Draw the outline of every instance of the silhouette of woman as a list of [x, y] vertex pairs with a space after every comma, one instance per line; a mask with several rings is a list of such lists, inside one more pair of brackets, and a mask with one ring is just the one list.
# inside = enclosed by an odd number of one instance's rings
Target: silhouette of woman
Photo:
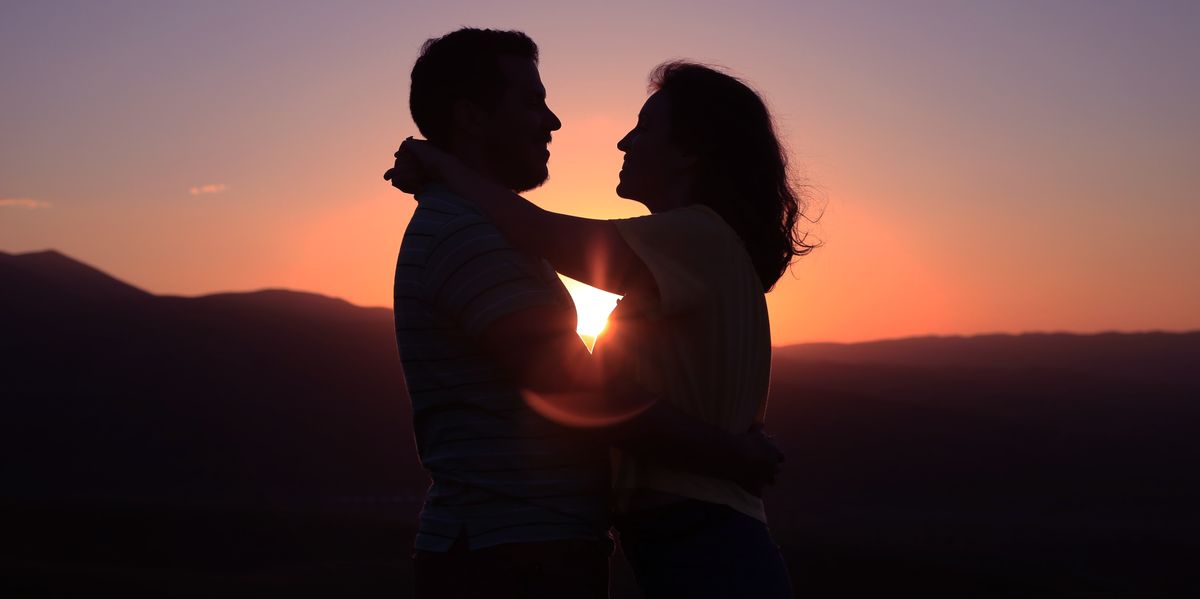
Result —
[[[396, 156], [401, 178], [438, 180], [488, 214], [513, 245], [546, 258], [563, 274], [623, 296], [593, 357], [608, 373], [650, 389], [689, 414], [732, 432], [742, 432], [763, 424], [770, 371], [770, 333], [764, 293], [772, 288], [794, 258], [812, 250], [795, 229], [804, 204], [788, 176], [787, 158], [762, 99], [742, 81], [708, 66], [670, 61], [651, 72], [651, 90], [634, 127], [616, 146], [625, 154], [616, 194], [646, 205], [651, 215], [615, 221], [586, 219], [548, 212], [477, 174], [429, 143], [407, 139]], [[790, 581], [784, 562], [769, 533], [761, 496], [734, 483], [676, 470], [647, 459], [617, 456], [614, 489], [620, 543], [647, 597], [791, 597]], [[558, 401], [543, 412], [552, 417], [571, 412], [570, 397]]]

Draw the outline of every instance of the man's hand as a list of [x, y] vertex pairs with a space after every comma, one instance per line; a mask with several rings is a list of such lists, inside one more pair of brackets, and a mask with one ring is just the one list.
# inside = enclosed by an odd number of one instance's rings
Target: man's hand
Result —
[[747, 491], [756, 496], [761, 498], [763, 489], [768, 484], [774, 484], [784, 461], [784, 455], [772, 438], [764, 432], [761, 424], [756, 424], [745, 434], [738, 439], [737, 460], [743, 464], [735, 481]]

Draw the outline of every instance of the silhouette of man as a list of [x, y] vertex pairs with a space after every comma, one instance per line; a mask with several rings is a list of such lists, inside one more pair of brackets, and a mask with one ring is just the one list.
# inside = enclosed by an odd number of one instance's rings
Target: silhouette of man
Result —
[[[404, 235], [395, 274], [394, 305], [397, 340], [412, 404], [414, 430], [420, 459], [433, 481], [420, 516], [413, 554], [417, 597], [607, 597], [608, 561], [612, 546], [608, 536], [609, 444], [648, 453], [727, 478], [746, 475], [749, 485], [763, 483], [773, 475], [774, 456], [764, 457], [762, 447], [684, 417], [658, 402], [628, 422], [597, 431], [569, 429], [537, 415], [522, 398], [521, 389], [555, 392], [573, 388], [572, 365], [589, 356], [576, 331], [576, 313], [571, 298], [547, 262], [514, 249], [484, 215], [436, 183], [417, 194], [418, 205]], [[425, 43], [412, 71], [409, 110], [422, 135], [479, 172], [515, 191], [530, 190], [547, 180], [548, 144], [561, 123], [549, 107], [537, 67], [538, 47], [524, 33], [463, 28]], [[645, 396], [645, 392], [630, 388], [628, 395]]]

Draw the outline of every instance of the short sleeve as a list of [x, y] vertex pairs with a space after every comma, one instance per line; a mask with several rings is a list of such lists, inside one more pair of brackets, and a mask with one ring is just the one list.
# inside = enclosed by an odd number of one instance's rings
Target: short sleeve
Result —
[[657, 287], [660, 300], [659, 310], [665, 314], [683, 311], [707, 300], [712, 291], [710, 281], [719, 279], [733, 252], [744, 252], [737, 237], [718, 215], [705, 206], [690, 206], [652, 215], [615, 221], [616, 226], [622, 237], [651, 273]]
[[432, 246], [428, 264], [427, 292], [435, 309], [459, 322], [468, 334], [478, 336], [500, 318], [528, 308], [543, 306], [563, 306], [567, 299], [559, 281], [547, 264], [513, 248], [493, 224], [480, 214], [467, 214], [449, 221]]

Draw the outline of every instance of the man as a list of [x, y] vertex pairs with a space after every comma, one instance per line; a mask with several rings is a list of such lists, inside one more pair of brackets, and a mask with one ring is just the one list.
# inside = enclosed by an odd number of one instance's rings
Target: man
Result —
[[[414, 430], [421, 461], [434, 479], [419, 521], [414, 557], [417, 596], [607, 597], [609, 444], [683, 463], [697, 461], [706, 472], [732, 478], [745, 472], [748, 486], [766, 481], [775, 463], [769, 459], [748, 460], [760, 447], [691, 421], [635, 388], [625, 391], [635, 405], [650, 405], [629, 421], [599, 430], [568, 429], [540, 416], [523, 400], [520, 389], [548, 392], [568, 391], [580, 385], [573, 367], [589, 357], [575, 330], [576, 314], [570, 297], [546, 262], [512, 248], [486, 217], [443, 188], [432, 184], [417, 195], [418, 206], [403, 238], [395, 279], [395, 309], [397, 338], [413, 407]], [[426, 43], [413, 69], [409, 107], [422, 135], [477, 171], [515, 191], [530, 190], [547, 180], [548, 142], [562, 124], [548, 106], [537, 68], [537, 46], [521, 32], [462, 29]]]

